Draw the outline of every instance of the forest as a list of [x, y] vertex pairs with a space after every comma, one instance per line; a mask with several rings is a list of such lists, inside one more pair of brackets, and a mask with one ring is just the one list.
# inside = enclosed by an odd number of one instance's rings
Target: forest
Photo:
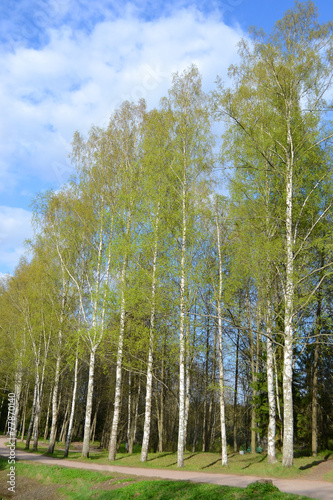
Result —
[[198, 68], [194, 65], [173, 75], [171, 87], [156, 109], [148, 110], [144, 99], [136, 103], [125, 101], [112, 113], [107, 128], [92, 126], [86, 138], [76, 131], [70, 157], [76, 173], [62, 188], [37, 195], [33, 202], [34, 238], [27, 242], [27, 255], [20, 260], [13, 276], [3, 277], [0, 283], [0, 429], [5, 433], [8, 427], [8, 393], [15, 393], [15, 437], [36, 450], [40, 439], [48, 440], [48, 453], [53, 453], [57, 441], [65, 443], [65, 457], [72, 440], [83, 441], [82, 457], [89, 457], [90, 443], [98, 441], [114, 462], [121, 443], [126, 443], [129, 453], [139, 449], [144, 463], [150, 451], [175, 451], [179, 468], [184, 466], [184, 450], [219, 452], [222, 466], [228, 465], [228, 453], [247, 450], [254, 453], [264, 450], [269, 464], [277, 463], [276, 452], [282, 452], [282, 466], [292, 467], [295, 448], [307, 448], [315, 457], [320, 449], [333, 449], [333, 291], [332, 268], [333, 242], [333, 208], [331, 92], [333, 73], [333, 23], [320, 24], [313, 2], [296, 2], [269, 34], [254, 29], [239, 45], [239, 61], [229, 68], [229, 82], [216, 81], [216, 87], [206, 94]]

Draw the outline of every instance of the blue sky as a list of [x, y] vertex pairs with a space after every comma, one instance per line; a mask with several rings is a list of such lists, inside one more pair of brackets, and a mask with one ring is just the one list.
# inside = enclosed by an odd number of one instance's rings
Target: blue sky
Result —
[[[272, 1], [266, 0], [138, 1], [92, 0], [2, 0], [0, 4], [0, 103], [1, 109], [0, 134], [0, 273], [12, 273], [24, 250], [23, 240], [32, 236], [30, 204], [37, 193], [52, 188], [56, 189], [66, 182], [73, 171], [67, 157], [74, 132], [86, 133], [92, 124], [106, 127], [111, 112], [124, 99], [136, 100], [143, 96], [150, 107], [155, 106], [170, 86], [172, 73], [195, 63], [202, 73], [205, 90], [213, 89], [216, 75], [226, 78], [228, 66], [237, 60], [237, 41], [246, 35], [249, 26], [255, 25], [269, 32], [274, 24], [295, 3], [287, 0]], [[320, 0], [316, 2], [320, 15], [320, 22], [333, 19], [333, 5], [330, 0]]]

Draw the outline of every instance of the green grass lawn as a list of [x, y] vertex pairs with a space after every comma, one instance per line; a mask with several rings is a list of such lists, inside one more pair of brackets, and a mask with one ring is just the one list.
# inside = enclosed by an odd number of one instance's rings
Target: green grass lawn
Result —
[[[132, 476], [114, 473], [107, 473], [51, 466], [40, 464], [19, 463], [16, 464], [17, 488], [18, 494], [24, 491], [26, 499], [35, 498], [30, 495], [30, 489], [35, 488], [36, 483], [40, 484], [39, 488], [48, 488], [47, 494], [60, 499], [85, 500], [92, 498], [99, 500], [108, 499], [130, 500], [139, 498], [143, 500], [209, 500], [216, 499], [231, 500], [235, 499], [280, 500], [307, 500], [307, 497], [283, 493], [271, 484], [264, 484], [252, 483], [246, 489], [206, 484], [198, 484], [185, 481], [171, 481], [151, 480], [143, 481]], [[4, 478], [8, 468], [8, 461], [0, 458], [0, 479]], [[26, 477], [31, 483], [23, 483]], [[20, 481], [22, 485], [20, 492]]]
[[[315, 459], [307, 454], [303, 457], [301, 452], [297, 453], [295, 458], [293, 467], [289, 468], [282, 467], [282, 455], [278, 455], [278, 463], [274, 465], [268, 465], [266, 453], [253, 455], [249, 454], [240, 455], [236, 453], [228, 454], [228, 467], [221, 467], [221, 456], [217, 453], [185, 452], [184, 459], [184, 470], [220, 473], [261, 476], [259, 477], [294, 478], [305, 477], [315, 470], [317, 464], [332, 456], [333, 452], [323, 452]], [[152, 453], [148, 454], [148, 460], [145, 464], [140, 462], [140, 453], [138, 452], [131, 455], [124, 453], [118, 453], [115, 462], [110, 462], [107, 457], [107, 453], [104, 449], [103, 451], [90, 453], [89, 459], [82, 459], [80, 453], [76, 452], [70, 452], [68, 458], [72, 460], [92, 461], [101, 464], [112, 464], [122, 466], [140, 467], [149, 468], [164, 468], [177, 470], [177, 454], [172, 452], [158, 453]], [[56, 449], [52, 456], [59, 458], [63, 458], [63, 451]], [[333, 474], [329, 473], [325, 476], [325, 479], [333, 482]], [[19, 442], [17, 448], [24, 449], [24, 444]], [[44, 453], [46, 448], [39, 447], [38, 451]]]

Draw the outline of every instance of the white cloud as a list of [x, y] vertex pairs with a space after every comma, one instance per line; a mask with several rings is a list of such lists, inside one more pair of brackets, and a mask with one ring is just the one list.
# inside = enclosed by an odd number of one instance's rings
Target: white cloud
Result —
[[[227, 68], [237, 57], [236, 45], [242, 35], [240, 29], [227, 27], [218, 15], [203, 15], [193, 7], [176, 9], [166, 8], [167, 15], [146, 19], [139, 16], [137, 7], [126, 5], [120, 17], [116, 17], [115, 10], [107, 10], [104, 1], [98, 3], [97, 14], [89, 26], [81, 23], [82, 28], [74, 30], [74, 22], [60, 25], [60, 19], [66, 19], [70, 9], [81, 8], [86, 5], [86, 0], [54, 0], [50, 2], [40, 1], [40, 6], [50, 3], [55, 20], [46, 18], [35, 19], [35, 26], [43, 27], [43, 44], [15, 45], [14, 50], [2, 50], [0, 57], [2, 76], [0, 83], [0, 103], [2, 119], [0, 123], [0, 193], [12, 192], [15, 197], [12, 204], [20, 206], [20, 193], [44, 189], [51, 185], [55, 188], [67, 181], [73, 170], [67, 157], [75, 129], [85, 134], [92, 124], [106, 126], [112, 111], [125, 99], [134, 100], [144, 97], [150, 107], [157, 105], [170, 86], [172, 73], [195, 63], [203, 75], [203, 82], [206, 90], [212, 89], [217, 74], [226, 77]], [[24, 210], [2, 207], [0, 217], [0, 259], [4, 264], [4, 272], [11, 271], [23, 251], [22, 241], [31, 235], [30, 213]]]
[[76, 128], [85, 133], [91, 124], [106, 125], [113, 108], [126, 98], [133, 99], [146, 98], [150, 106], [156, 105], [169, 86], [172, 72], [183, 69], [194, 62], [204, 74], [205, 85], [211, 88], [217, 73], [225, 75], [228, 66], [236, 57], [236, 45], [241, 33], [225, 25], [217, 18], [204, 16], [194, 9], [188, 10], [183, 9], [168, 17], [163, 17], [152, 22], [140, 20], [128, 12], [125, 18], [99, 22], [89, 34], [64, 26], [59, 30], [52, 29], [48, 31], [50, 38], [49, 43], [40, 50], [22, 47], [16, 49], [15, 53], [2, 54], [1, 63], [3, 71], [0, 104], [4, 118], [2, 125], [2, 148], [5, 160], [9, 163], [13, 157], [17, 164], [46, 180], [59, 182], [52, 167], [53, 162], [65, 163], [70, 146], [70, 142]]

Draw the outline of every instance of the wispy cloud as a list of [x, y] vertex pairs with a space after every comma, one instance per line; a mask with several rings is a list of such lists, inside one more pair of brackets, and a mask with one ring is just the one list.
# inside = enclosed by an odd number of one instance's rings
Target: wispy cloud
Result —
[[12, 193], [16, 206], [20, 206], [19, 192], [43, 190], [51, 186], [56, 188], [67, 180], [72, 171], [67, 155], [75, 129], [85, 134], [92, 124], [106, 126], [111, 113], [124, 99], [135, 100], [146, 98], [149, 107], [155, 106], [170, 86], [172, 74], [195, 62], [203, 74], [206, 89], [212, 88], [216, 75], [226, 76], [227, 67], [234, 61], [237, 53], [236, 45], [242, 34], [239, 28], [232, 28], [224, 24], [212, 2], [204, 12], [186, 3], [131, 2], [121, 6], [119, 2], [76, 0], [23, 0], [3, 3], [12, 5], [11, 15], [3, 26], [2, 37], [9, 39], [3, 42], [0, 58], [2, 73], [0, 84], [0, 104], [2, 112], [0, 148], [0, 193]]

